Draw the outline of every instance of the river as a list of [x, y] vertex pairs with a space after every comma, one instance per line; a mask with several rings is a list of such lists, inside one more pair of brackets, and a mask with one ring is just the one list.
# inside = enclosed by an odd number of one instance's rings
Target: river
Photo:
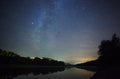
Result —
[[[90, 71], [82, 69], [76, 68], [65, 68], [65, 69], [60, 71], [56, 71], [56, 68], [55, 71], [53, 67], [51, 70], [53, 69], [53, 72], [47, 72], [49, 71], [45, 69], [45, 71], [43, 68], [42, 72], [38, 73], [40, 72], [35, 73], [34, 71], [34, 73], [32, 72], [22, 74], [20, 73], [17, 75], [11, 76], [11, 79], [89, 79], [93, 76], [95, 72]], [[6, 79], [9, 78], [10, 76], [9, 74], [9, 77], [6, 77]]]

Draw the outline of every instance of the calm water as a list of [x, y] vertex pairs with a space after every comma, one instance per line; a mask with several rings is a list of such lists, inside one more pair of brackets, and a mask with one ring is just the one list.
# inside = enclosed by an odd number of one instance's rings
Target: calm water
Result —
[[[48, 72], [48, 70], [46, 74], [45, 71], [46, 73], [46, 70], [44, 70], [45, 72], [40, 73], [35, 73], [37, 74], [30, 72], [31, 73], [26, 73], [25, 75], [25, 73], [20, 75], [14, 76], [15, 77], [11, 76], [12, 77], [14, 77], [10, 79], [89, 79], [93, 76], [94, 72], [89, 71], [82, 69], [74, 68], [66, 69], [62, 71], [63, 70], [59, 71], [54, 70], [54, 69], [53, 67], [53, 72]], [[10, 78], [10, 74], [9, 76]], [[5, 79], [7, 79], [6, 77]]]

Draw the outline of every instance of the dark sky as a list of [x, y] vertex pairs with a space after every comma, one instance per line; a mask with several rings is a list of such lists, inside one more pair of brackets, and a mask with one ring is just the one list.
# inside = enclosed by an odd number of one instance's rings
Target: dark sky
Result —
[[27, 56], [34, 57], [36, 56], [41, 57], [46, 56], [44, 57], [49, 57], [55, 59], [73, 63], [83, 62], [94, 59], [97, 57], [98, 46], [103, 39], [110, 39], [113, 33], [119, 34], [117, 35], [120, 36], [120, 1], [118, 0], [0, 0], [0, 48], [13, 51], [23, 56]]

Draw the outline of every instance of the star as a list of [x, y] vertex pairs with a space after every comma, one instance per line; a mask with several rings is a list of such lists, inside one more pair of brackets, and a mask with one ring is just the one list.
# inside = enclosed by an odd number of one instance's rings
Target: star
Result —
[[33, 25], [34, 23], [35, 22], [30, 23]]

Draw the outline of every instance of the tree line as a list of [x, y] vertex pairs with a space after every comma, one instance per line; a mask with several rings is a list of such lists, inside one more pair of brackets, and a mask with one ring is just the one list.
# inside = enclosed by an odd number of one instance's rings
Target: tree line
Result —
[[32, 65], [47, 66], [63, 66], [66, 64], [62, 61], [58, 61], [50, 58], [44, 57], [42, 58], [36, 57], [33, 59], [29, 57], [23, 57], [13, 52], [0, 49], [0, 64], [3, 65], [7, 65], [5, 66], [10, 65]]
[[105, 66], [114, 65], [120, 65], [120, 38], [115, 34], [114, 33], [111, 40], [103, 40], [99, 46], [98, 56], [99, 55], [98, 61], [100, 61], [101, 65]]
[[104, 40], [100, 42], [102, 43], [98, 46], [99, 51], [98, 49], [98, 54], [99, 56], [96, 60], [87, 62], [85, 63], [75, 65], [78, 66], [95, 66], [102, 67], [115, 66], [119, 66], [120, 64], [120, 38], [115, 34], [113, 34], [112, 39], [108, 40]]

